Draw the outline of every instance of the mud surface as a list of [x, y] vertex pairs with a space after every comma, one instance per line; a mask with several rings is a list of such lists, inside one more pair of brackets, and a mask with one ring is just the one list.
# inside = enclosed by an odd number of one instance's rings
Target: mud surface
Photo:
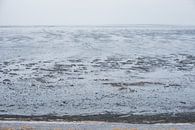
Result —
[[120, 27], [0, 27], [0, 113], [1, 117], [14, 115], [27, 116], [35, 116], [46, 115], [59, 117], [66, 116], [72, 116], [109, 115], [155, 115], [167, 113], [173, 115], [179, 113], [191, 113], [194, 122], [195, 102], [195, 27], [167, 26], [122, 26]]

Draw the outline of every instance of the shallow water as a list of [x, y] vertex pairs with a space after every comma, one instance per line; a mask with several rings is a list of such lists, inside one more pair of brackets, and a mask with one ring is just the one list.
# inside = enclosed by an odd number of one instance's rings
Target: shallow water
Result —
[[111, 114], [146, 114], [169, 113], [195, 112], [195, 27], [179, 26], [122, 26], [114, 27], [110, 26], [72, 27], [53, 27], [42, 26], [38, 27], [0, 27], [0, 115], [55, 115], [59, 116], [66, 115], [78, 115]]

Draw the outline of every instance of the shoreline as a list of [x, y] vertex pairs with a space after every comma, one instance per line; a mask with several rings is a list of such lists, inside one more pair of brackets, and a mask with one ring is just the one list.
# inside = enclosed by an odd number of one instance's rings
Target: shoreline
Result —
[[195, 128], [195, 124], [193, 123], [169, 123], [149, 124], [134, 124], [120, 123], [100, 122], [94, 122], [96, 121], [88, 122], [64, 122], [56, 122], [36, 121], [0, 121], [0, 130], [37, 130], [41, 129], [48, 130], [66, 130], [64, 129], [71, 130], [184, 130], [182, 129], [189, 130], [194, 130]]
[[56, 122], [54, 121], [60, 122], [58, 121], [62, 122], [87, 121], [107, 122], [123, 123], [140, 124], [147, 124], [166, 123], [195, 123], [195, 113], [193, 112], [189, 112], [191, 113], [178, 113], [174, 114], [170, 113], [159, 114], [151, 115], [133, 115], [107, 114], [89, 115], [66, 115], [62, 116], [46, 115], [33, 116], [21, 115], [0, 115], [0, 121], [49, 121]]

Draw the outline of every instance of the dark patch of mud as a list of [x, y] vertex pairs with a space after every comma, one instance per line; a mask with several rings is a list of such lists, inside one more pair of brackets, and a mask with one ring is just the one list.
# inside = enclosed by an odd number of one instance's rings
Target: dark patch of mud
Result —
[[79, 63], [83, 61], [80, 59], [70, 59], [67, 61], [74, 63]]
[[52, 114], [50, 115], [33, 116], [17, 115], [0, 115], [0, 120], [6, 120], [11, 121], [9, 120], [26, 121], [96, 121], [115, 122], [127, 123], [140, 124], [145, 124], [164, 123], [194, 123], [195, 121], [195, 113], [175, 113], [177, 114], [169, 113], [160, 114], [150, 115], [134, 115], [118, 114], [106, 113], [108, 114], [89, 115], [76, 115], [70, 116], [72, 115], [56, 116]]
[[47, 83], [47, 81], [42, 78], [35, 78], [36, 81], [42, 83]]
[[181, 85], [180, 84], [172, 83], [168, 84], [159, 82], [154, 82], [144, 81], [141, 81], [137, 82], [128, 83], [124, 82], [111, 82], [103, 83], [103, 85], [111, 85], [113, 87], [119, 87], [120, 89], [124, 89], [130, 86], [136, 86], [141, 87], [148, 86], [152, 85], [153, 87], [154, 85], [157, 86], [172, 87], [180, 87]]
[[102, 83], [105, 85], [110, 85], [114, 87], [118, 87], [127, 86], [139, 86], [152, 85], [166, 85], [164, 83], [156, 82], [148, 82], [140, 81], [140, 82], [126, 83], [120, 83], [122, 82], [114, 83]]
[[12, 84], [11, 80], [9, 79], [4, 79], [3, 82], [3, 84], [10, 85]]

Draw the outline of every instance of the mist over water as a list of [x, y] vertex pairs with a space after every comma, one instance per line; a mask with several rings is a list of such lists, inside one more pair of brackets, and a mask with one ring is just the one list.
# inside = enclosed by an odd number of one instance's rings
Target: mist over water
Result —
[[80, 0], [82, 1], [74, 0], [13, 0], [0, 0], [0, 25], [94, 25], [117, 24], [165, 24], [194, 25], [195, 21], [195, 4], [194, 0], [131, 0]]

